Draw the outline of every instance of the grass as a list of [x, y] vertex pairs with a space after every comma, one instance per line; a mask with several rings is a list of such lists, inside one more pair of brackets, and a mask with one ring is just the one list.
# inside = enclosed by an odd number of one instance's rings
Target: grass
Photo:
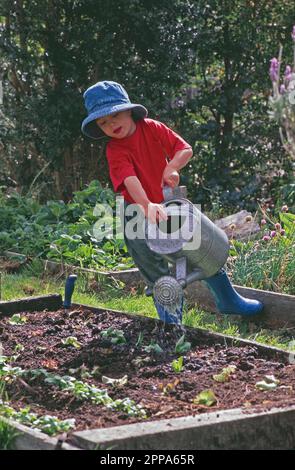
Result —
[[[117, 310], [142, 314], [146, 314], [149, 316], [156, 317], [156, 311], [154, 307], [152, 299], [142, 295], [134, 295], [123, 292], [122, 286], [117, 284], [104, 286], [103, 291], [97, 292], [91, 289], [91, 284], [80, 274], [76, 283], [74, 295], [72, 300], [76, 303], [80, 303]], [[36, 272], [34, 276], [23, 269], [20, 274], [10, 274], [2, 273], [2, 290], [1, 300], [7, 301], [28, 296], [44, 295], [54, 293], [58, 293], [64, 296], [64, 289], [65, 281], [60, 279], [55, 279]]]
[[[15, 439], [20, 435], [20, 433], [3, 419], [0, 416], [0, 450], [13, 450], [14, 448]], [[5, 390], [5, 387], [3, 383], [1, 383], [0, 386], [0, 403], [2, 399], [6, 402], [7, 398]]]
[[[215, 332], [252, 340], [284, 349], [291, 349], [289, 343], [294, 340], [294, 330], [283, 329], [277, 330], [270, 330], [262, 329], [258, 326], [243, 319], [234, 319], [229, 316], [218, 315], [195, 308], [184, 308], [183, 325], [202, 328]], [[122, 283], [99, 285], [98, 291], [94, 290], [90, 281], [85, 276], [79, 275], [73, 296], [73, 302], [109, 309], [131, 312], [142, 315], [157, 318], [157, 314], [151, 297], [147, 297], [137, 292], [129, 293], [124, 291]], [[60, 293], [63, 297], [65, 281], [44, 275], [41, 266], [39, 273], [35, 265], [34, 277], [30, 268], [25, 267], [19, 274], [8, 274], [2, 273], [2, 300], [9, 300], [34, 295], [44, 295], [54, 293]]]
[[0, 450], [10, 450], [14, 449], [14, 447], [15, 439], [19, 436], [19, 432], [17, 431], [10, 425], [5, 421], [0, 418]]

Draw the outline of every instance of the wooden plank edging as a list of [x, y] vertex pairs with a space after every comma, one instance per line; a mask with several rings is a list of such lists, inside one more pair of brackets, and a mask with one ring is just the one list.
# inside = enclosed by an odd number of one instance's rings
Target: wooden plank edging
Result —
[[0, 301], [0, 316], [10, 316], [15, 313], [26, 311], [42, 310], [47, 309], [53, 311], [61, 308], [62, 304], [62, 296], [59, 294], [52, 294], [48, 295], [29, 297], [19, 299], [10, 301]]
[[73, 433], [72, 442], [86, 449], [93, 449], [97, 446], [101, 449], [127, 450], [228, 450], [243, 449], [247, 450], [268, 449], [292, 449], [295, 445], [295, 405], [287, 408], [274, 408], [270, 410], [257, 412], [239, 408], [230, 410], [223, 410], [196, 415], [155, 421], [137, 423], [109, 428], [87, 430]]

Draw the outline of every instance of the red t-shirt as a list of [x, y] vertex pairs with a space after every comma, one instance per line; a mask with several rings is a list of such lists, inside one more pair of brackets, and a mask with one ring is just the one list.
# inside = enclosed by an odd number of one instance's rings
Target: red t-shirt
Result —
[[125, 178], [132, 176], [137, 176], [141, 183], [146, 193], [149, 200], [154, 203], [159, 203], [163, 201], [163, 195], [161, 185], [163, 172], [167, 164], [167, 157], [170, 161], [177, 151], [192, 147], [187, 142], [163, 123], [150, 119], [142, 119], [136, 123], [136, 130], [132, 135], [121, 139], [113, 139], [107, 143], [106, 153], [109, 166], [110, 176], [115, 192], [121, 192], [126, 201], [130, 202], [134, 202], [124, 185]]

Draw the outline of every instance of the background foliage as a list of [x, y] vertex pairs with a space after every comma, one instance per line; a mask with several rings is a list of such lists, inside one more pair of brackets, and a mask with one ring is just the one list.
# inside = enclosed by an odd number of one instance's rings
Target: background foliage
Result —
[[132, 100], [144, 104], [149, 110], [150, 117], [162, 120], [182, 134], [194, 146], [195, 158], [183, 173], [191, 198], [218, 212], [231, 212], [242, 206], [254, 210], [258, 199], [264, 206], [284, 202], [294, 204], [294, 167], [280, 145], [277, 124], [268, 117], [268, 100], [271, 86], [268, 75], [269, 61], [278, 51], [279, 41], [284, 43], [285, 60], [291, 62], [292, 51], [289, 36], [295, 17], [293, 1], [203, 0], [194, 1], [184, 0], [74, 0], [1, 0], [0, 23], [0, 62], [4, 94], [3, 104], [0, 108], [0, 173], [2, 186], [14, 185], [21, 193], [37, 195], [42, 202], [51, 198], [70, 200], [74, 191], [81, 189], [94, 178], [107, 183], [108, 177], [103, 144], [91, 143], [80, 134], [80, 125], [85, 113], [82, 97], [83, 91], [97, 80], [110, 79], [121, 82], [127, 89]]

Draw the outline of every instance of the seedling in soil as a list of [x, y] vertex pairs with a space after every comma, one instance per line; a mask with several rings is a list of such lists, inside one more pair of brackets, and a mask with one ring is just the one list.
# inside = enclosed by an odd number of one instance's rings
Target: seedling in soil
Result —
[[213, 379], [218, 382], [222, 383], [227, 382], [229, 381], [230, 377], [236, 370], [236, 366], [234, 365], [230, 365], [230, 366], [223, 368], [221, 373], [214, 375], [213, 374]]
[[69, 373], [74, 374], [77, 376], [81, 377], [83, 379], [88, 379], [88, 378], [101, 376], [100, 366], [96, 366], [91, 370], [89, 370], [83, 363], [81, 366], [75, 369], [69, 369]]
[[217, 399], [213, 391], [209, 389], [210, 390], [205, 390], [201, 392], [197, 395], [193, 401], [194, 404], [200, 405], [204, 405], [209, 407], [214, 405], [217, 403]]
[[119, 379], [114, 378], [110, 378], [106, 376], [102, 376], [102, 383], [107, 384], [105, 385], [110, 385], [115, 388], [121, 388], [125, 386], [123, 385], [126, 385], [128, 381], [128, 376], [126, 375]]
[[19, 343], [15, 346], [14, 351], [16, 353], [24, 351], [25, 348], [24, 347], [22, 344]]
[[5, 417], [10, 418], [20, 423], [31, 427], [36, 428], [49, 435], [49, 436], [53, 436], [60, 433], [67, 432], [75, 427], [75, 420], [71, 419], [61, 420], [54, 416], [47, 415], [39, 416], [35, 413], [30, 413], [30, 407], [22, 408], [18, 411], [14, 410], [7, 402], [0, 401], [0, 415]]
[[139, 348], [140, 348], [141, 345], [143, 341], [144, 335], [141, 331], [138, 336], [138, 338], [136, 343], [136, 347]]
[[14, 314], [9, 320], [8, 322], [12, 325], [21, 325], [27, 322], [27, 317], [23, 315], [23, 316], [20, 314]]
[[60, 342], [65, 346], [72, 346], [76, 348], [76, 349], [80, 349], [81, 347], [81, 343], [79, 343], [76, 337], [71, 336], [64, 339]]
[[122, 330], [115, 329], [112, 327], [111, 327], [104, 331], [103, 331], [100, 333], [103, 338], [107, 338], [110, 339], [112, 344], [117, 344], [115, 345], [122, 344], [126, 344], [127, 342], [125, 338], [124, 333]]
[[85, 382], [79, 381], [73, 377], [69, 376], [61, 376], [52, 374], [43, 369], [27, 370], [25, 373], [34, 377], [38, 377], [43, 376], [45, 383], [53, 385], [66, 392], [70, 392], [76, 399], [83, 401], [90, 401], [95, 404], [99, 405], [103, 405], [115, 411], [121, 411], [132, 417], [146, 418], [146, 413], [142, 406], [137, 404], [132, 400], [128, 398], [113, 400], [108, 394], [107, 390], [95, 388], [96, 387]]
[[173, 370], [175, 373], [179, 373], [182, 372], [183, 368], [183, 356], [181, 356], [177, 359], [173, 360], [171, 365]]
[[160, 345], [153, 340], [152, 340], [150, 344], [147, 346], [143, 347], [143, 350], [148, 353], [152, 353], [159, 354], [163, 353], [163, 349], [159, 346]]
[[278, 379], [277, 379], [272, 375], [266, 375], [265, 377], [264, 375], [264, 380], [257, 382], [255, 385], [256, 388], [263, 391], [270, 391], [276, 389], [280, 382]]
[[18, 377], [22, 375], [23, 371], [21, 368], [17, 367], [13, 367], [6, 363], [10, 360], [5, 356], [0, 356], [0, 378], [6, 382], [11, 382], [17, 378]]
[[191, 349], [191, 343], [185, 341], [185, 335], [182, 335], [180, 339], [177, 342], [175, 348], [175, 353], [178, 354], [183, 354], [187, 352]]

